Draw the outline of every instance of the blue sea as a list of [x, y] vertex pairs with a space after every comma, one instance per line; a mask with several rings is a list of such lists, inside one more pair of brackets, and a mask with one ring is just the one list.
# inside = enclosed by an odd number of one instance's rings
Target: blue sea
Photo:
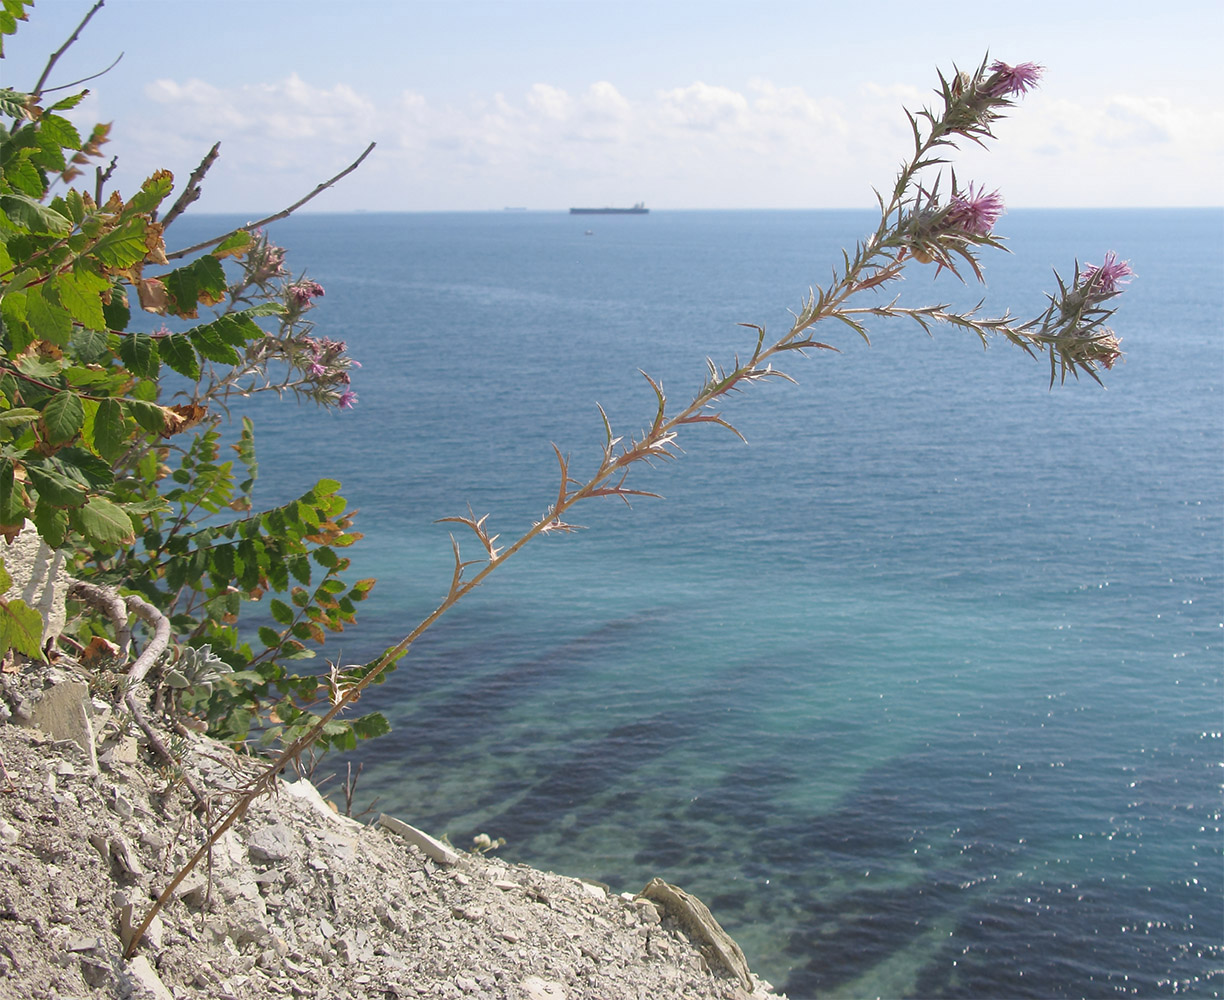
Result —
[[[1137, 272], [1112, 323], [1127, 355], [1103, 380], [1049, 385], [1049, 367], [1002, 342], [985, 351], [971, 334], [881, 321], [871, 325], [872, 347], [841, 325], [816, 332], [843, 351], [782, 359], [796, 382], [755, 385], [722, 409], [747, 440], [710, 425], [683, 433], [679, 460], [635, 470], [629, 484], [665, 499], [592, 500], [572, 513], [583, 532], [535, 541], [425, 635], [362, 707], [384, 711], [395, 732], [360, 749], [358, 798], [466, 847], [478, 832], [507, 839], [501, 857], [635, 891], [657, 875], [700, 896], [743, 947], [754, 970], [794, 997], [1002, 997], [1219, 996], [1224, 990], [1224, 869], [1220, 795], [1224, 696], [1224, 211], [1210, 210], [1012, 211], [998, 226], [1013, 252], [987, 255], [985, 289], [918, 267], [900, 289], [908, 305], [940, 301], [1027, 316], [1041, 311], [1056, 279], [1114, 249]], [[580, 479], [598, 465], [604, 406], [616, 434], [637, 434], [655, 413], [644, 369], [680, 404], [700, 386], [706, 364], [752, 350], [751, 322], [781, 334], [812, 285], [827, 282], [842, 249], [874, 228], [867, 211], [656, 212], [640, 217], [571, 217], [562, 213], [304, 215], [274, 225], [270, 234], [326, 291], [312, 317], [359, 360], [356, 409], [336, 414], [267, 399], [253, 401], [264, 505], [291, 499], [324, 474], [340, 480], [365, 539], [352, 549], [353, 576], [379, 579], [354, 628], [328, 641], [328, 656], [360, 663], [405, 634], [445, 597], [451, 569], [450, 528], [473, 559], [479, 545], [436, 519], [472, 510], [508, 543], [542, 515], [558, 490], [557, 444]], [[243, 220], [202, 217], [175, 223], [174, 245]]]

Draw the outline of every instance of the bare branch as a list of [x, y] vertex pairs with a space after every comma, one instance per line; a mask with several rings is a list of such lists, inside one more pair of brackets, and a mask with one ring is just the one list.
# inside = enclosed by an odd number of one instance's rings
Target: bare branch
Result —
[[320, 184], [306, 196], [280, 212], [255, 222], [243, 226], [204, 242], [166, 255], [167, 260], [174, 260], [218, 244], [239, 232], [248, 231], [285, 218], [346, 176], [357, 168], [375, 148], [376, 142], [371, 142], [360, 156], [342, 171], [330, 179]]
[[92, 17], [104, 6], [105, 0], [98, 0], [89, 11], [65, 43], [49, 57], [48, 61], [31, 94], [36, 97], [43, 93], [42, 88], [59, 58], [78, 40], [80, 34]]
[[100, 71], [66, 84], [55, 87], [47, 88], [39, 93], [44, 94], [75, 88], [81, 84], [98, 78], [108, 73], [121, 61], [126, 52], [121, 52], [110, 65]]
[[162, 221], [163, 231], [194, 202], [201, 196], [200, 183], [207, 172], [218, 157], [220, 143], [216, 142], [190, 176], [184, 189]]

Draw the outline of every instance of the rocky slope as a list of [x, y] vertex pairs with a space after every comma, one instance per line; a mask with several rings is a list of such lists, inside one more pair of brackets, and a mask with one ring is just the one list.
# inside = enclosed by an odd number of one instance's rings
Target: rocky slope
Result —
[[62, 669], [3, 674], [0, 695], [0, 997], [7, 998], [325, 998], [513, 998], [517, 1000], [760, 998], [774, 995], [743, 966], [739, 952], [697, 900], [657, 880], [639, 897], [485, 856], [452, 851], [394, 820], [364, 826], [336, 814], [308, 782], [292, 782], [251, 806], [155, 921], [136, 958], [124, 961], [122, 937], [202, 840], [209, 820], [200, 814], [183, 778], [207, 794], [218, 816], [255, 763], [194, 734], [164, 733], [178, 766], [156, 761], [130, 719], [90, 696], [83, 680]]

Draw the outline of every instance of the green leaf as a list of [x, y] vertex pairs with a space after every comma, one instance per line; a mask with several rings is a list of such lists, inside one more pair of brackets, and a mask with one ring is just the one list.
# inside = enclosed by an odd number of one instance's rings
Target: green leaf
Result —
[[311, 492], [314, 497], [319, 498], [327, 497], [336, 494], [341, 488], [341, 483], [333, 479], [324, 478], [319, 480], [314, 487]]
[[269, 609], [274, 620], [283, 625], [287, 626], [292, 624], [295, 618], [293, 611], [288, 604], [278, 599], [271, 599]]
[[41, 614], [18, 598], [10, 601], [0, 600], [0, 653], [14, 648], [31, 659], [44, 660], [41, 648], [41, 640], [44, 623]]
[[165, 429], [165, 413], [164, 408], [156, 404], [137, 399], [128, 398], [122, 402], [129, 414], [133, 418], [146, 430], [159, 435]]
[[94, 491], [101, 490], [113, 485], [114, 474], [110, 464], [88, 451], [77, 447], [69, 447], [61, 450], [54, 456], [46, 460], [47, 464], [53, 465], [60, 473]]
[[15, 466], [13, 460], [7, 458], [0, 460], [0, 527], [10, 529], [22, 526], [29, 511], [20, 487], [16, 485], [14, 476]]
[[114, 285], [109, 303], [103, 303], [103, 311], [108, 329], [118, 331], [125, 331], [130, 320], [130, 310], [127, 303], [127, 298], [122, 288]]
[[119, 270], [126, 268], [143, 260], [147, 252], [145, 237], [146, 224], [144, 219], [137, 218], [129, 220], [102, 236], [92, 247], [91, 255], [110, 269]]
[[187, 334], [192, 345], [199, 352], [200, 356], [208, 360], [224, 364], [235, 365], [240, 363], [241, 357], [233, 347], [221, 340], [215, 331], [210, 329], [211, 325], [197, 328]]
[[93, 439], [94, 447], [101, 456], [111, 462], [115, 462], [123, 452], [127, 444], [127, 436], [124, 429], [123, 413], [120, 403], [114, 399], [102, 399], [99, 404], [94, 420]]
[[119, 352], [121, 360], [135, 374], [143, 377], [156, 378], [160, 371], [160, 361], [156, 345], [153, 338], [147, 334], [133, 333], [121, 338]]
[[69, 312], [72, 317], [86, 327], [95, 330], [105, 330], [107, 325], [103, 310], [101, 296], [111, 286], [107, 279], [86, 270], [59, 274], [54, 282], [60, 304]]
[[82, 146], [80, 135], [68, 120], [59, 116], [48, 112], [43, 114], [38, 121], [40, 139], [44, 145], [48, 139], [59, 148], [79, 150]]
[[106, 545], [115, 544], [130, 544], [135, 538], [132, 522], [128, 515], [117, 505], [104, 498], [95, 496], [90, 498], [85, 506], [70, 512], [70, 521], [89, 541]]
[[206, 255], [181, 268], [161, 276], [171, 300], [170, 309], [175, 315], [191, 318], [197, 316], [197, 305], [202, 302], [208, 306], [223, 300], [226, 289], [226, 280], [223, 266], [217, 258], [211, 255]]
[[73, 330], [72, 316], [56, 299], [54, 290], [42, 285], [35, 285], [26, 290], [26, 319], [32, 328], [36, 337], [60, 346], [69, 343]]
[[71, 347], [73, 352], [82, 364], [92, 364], [100, 362], [109, 352], [108, 334], [103, 323], [103, 328], [95, 329], [84, 327], [75, 329], [71, 339]]
[[[78, 93], [64, 98], [47, 108], [49, 112], [67, 110], [71, 110], [81, 103], [84, 99], [90, 93], [89, 90], [83, 90]], [[13, 0], [13, 2], [18, 3], [24, 2], [28, 5], [32, 5], [32, 0]]]
[[84, 411], [80, 397], [72, 392], [60, 392], [52, 396], [42, 411], [43, 422], [47, 430], [48, 439], [51, 444], [58, 444], [71, 440], [81, 429], [84, 419]]
[[228, 237], [212, 251], [212, 255], [220, 259], [232, 255], [240, 255], [252, 242], [252, 235], [245, 231], [238, 231]]
[[280, 645], [281, 639], [280, 634], [271, 628], [266, 626], [261, 626], [258, 630], [259, 639], [267, 648], [274, 649]]
[[39, 411], [28, 407], [20, 407], [0, 413], [0, 427], [9, 428], [15, 428], [27, 424], [39, 416]]
[[64, 475], [60, 470], [47, 466], [28, 463], [25, 468], [30, 483], [37, 492], [40, 500], [51, 506], [67, 508], [79, 508], [85, 504], [88, 492], [84, 484]]
[[289, 571], [298, 582], [304, 584], [310, 584], [311, 572], [309, 559], [307, 555], [302, 552], [291, 557], [287, 561]]
[[357, 738], [362, 740], [375, 738], [388, 733], [392, 730], [387, 719], [380, 712], [372, 712], [368, 714], [351, 720], [352, 729]]
[[30, 233], [61, 236], [66, 235], [73, 229], [70, 220], [43, 205], [29, 195], [15, 194], [0, 194], [0, 207], [10, 222]]
[[157, 338], [157, 345], [161, 358], [171, 369], [192, 380], [199, 380], [201, 373], [201, 368], [194, 348], [186, 335], [177, 334]]
[[34, 524], [40, 537], [53, 549], [61, 548], [65, 543], [69, 530], [68, 511], [49, 505], [40, 499], [29, 518]]

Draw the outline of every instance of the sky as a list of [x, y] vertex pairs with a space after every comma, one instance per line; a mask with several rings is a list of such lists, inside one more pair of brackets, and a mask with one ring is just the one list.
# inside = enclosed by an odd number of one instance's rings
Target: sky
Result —
[[[169, 168], [182, 183], [216, 140], [222, 152], [193, 211], [271, 214], [345, 167], [373, 140], [378, 146], [359, 171], [309, 204], [314, 211], [545, 210], [645, 202], [654, 209], [871, 207], [873, 187], [888, 188], [911, 142], [904, 113], [935, 102], [936, 68], [975, 67], [984, 57], [1046, 66], [1042, 85], [996, 127], [997, 143], [956, 156], [957, 178], [1000, 190], [1009, 207], [1220, 206], [1224, 159], [1224, 109], [1219, 100], [1219, 53], [1224, 45], [1224, 5], [1217, 0], [1004, 3], [787, 0], [394, 0], [108, 0], [54, 68], [48, 87], [72, 83], [124, 57], [108, 74], [84, 84], [92, 93], [72, 116], [78, 126], [113, 121], [108, 154], [120, 157], [114, 185], [126, 194], [154, 169]], [[0, 84], [19, 90], [32, 88], [47, 61], [91, 8], [89, 0], [40, 0], [4, 47]]]

